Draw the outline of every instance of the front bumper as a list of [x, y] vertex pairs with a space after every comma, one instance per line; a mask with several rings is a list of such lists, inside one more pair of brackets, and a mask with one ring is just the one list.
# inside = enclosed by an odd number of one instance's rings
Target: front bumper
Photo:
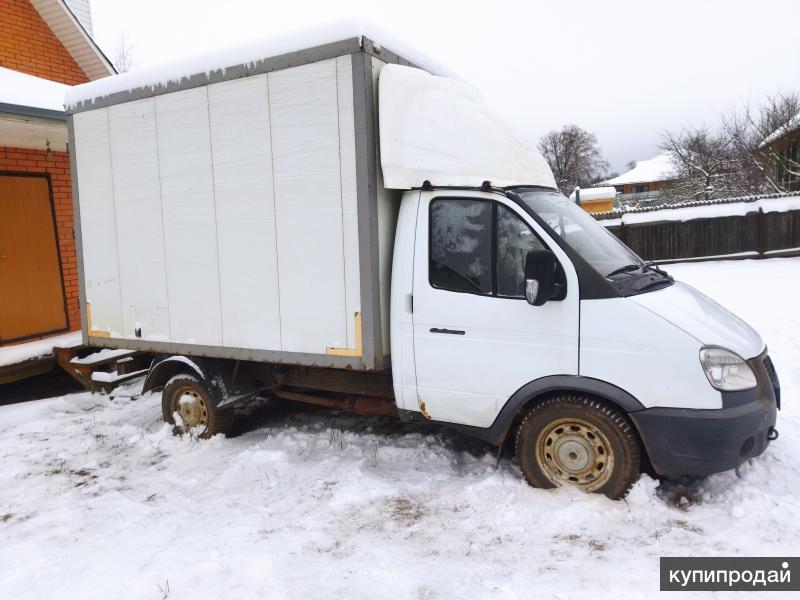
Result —
[[723, 393], [723, 409], [696, 409], [650, 408], [629, 414], [640, 434], [654, 469], [659, 475], [674, 477], [683, 475], [703, 476], [736, 468], [745, 461], [761, 454], [768, 446], [770, 430], [775, 426], [778, 407], [776, 399], [779, 389], [774, 369], [769, 373], [770, 364], [766, 352], [748, 362], [757, 374], [758, 385], [755, 389], [742, 392]]

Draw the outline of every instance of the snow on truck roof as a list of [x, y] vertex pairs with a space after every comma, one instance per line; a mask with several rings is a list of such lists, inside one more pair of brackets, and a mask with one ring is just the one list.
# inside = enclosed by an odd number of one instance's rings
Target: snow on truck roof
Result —
[[341, 21], [324, 27], [285, 34], [233, 47], [212, 51], [184, 59], [138, 69], [73, 87], [65, 96], [65, 105], [68, 111], [73, 110], [81, 103], [143, 88], [166, 87], [201, 74], [211, 77], [215, 72], [256, 64], [261, 61], [326, 45], [356, 39], [360, 45], [365, 38], [371, 41], [374, 48], [379, 51], [384, 47], [416, 65], [438, 74], [452, 76], [443, 66], [397, 38], [374, 26], [351, 21]]

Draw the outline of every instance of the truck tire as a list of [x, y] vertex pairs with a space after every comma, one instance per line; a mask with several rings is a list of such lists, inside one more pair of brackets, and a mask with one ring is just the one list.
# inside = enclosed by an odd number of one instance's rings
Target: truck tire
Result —
[[621, 412], [594, 398], [572, 394], [552, 396], [530, 408], [519, 425], [516, 442], [516, 452], [525, 480], [534, 487], [543, 488], [572, 485], [588, 492], [600, 492], [612, 499], [623, 498], [640, 474], [641, 449], [638, 439], [630, 423]]
[[216, 394], [197, 376], [189, 374], [179, 374], [174, 376], [167, 382], [162, 393], [162, 412], [164, 421], [175, 426], [173, 431], [177, 434], [189, 433], [199, 438], [206, 439], [220, 433], [226, 435], [230, 432], [233, 422], [233, 410], [229, 408], [220, 410], [216, 408], [220, 401]]

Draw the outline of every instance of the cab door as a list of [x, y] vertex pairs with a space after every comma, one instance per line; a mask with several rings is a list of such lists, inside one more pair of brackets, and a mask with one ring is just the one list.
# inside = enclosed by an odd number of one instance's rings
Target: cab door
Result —
[[[576, 375], [578, 371], [579, 300], [577, 276], [566, 255], [529, 216], [503, 195], [479, 192], [422, 192], [417, 216], [417, 231], [414, 256], [413, 296], [414, 348], [418, 409], [431, 419], [488, 428], [512, 394], [528, 382], [550, 375]], [[555, 253], [566, 275], [567, 289], [563, 299], [549, 301], [538, 307], [530, 305], [525, 298], [524, 260], [528, 250], [548, 248]]]

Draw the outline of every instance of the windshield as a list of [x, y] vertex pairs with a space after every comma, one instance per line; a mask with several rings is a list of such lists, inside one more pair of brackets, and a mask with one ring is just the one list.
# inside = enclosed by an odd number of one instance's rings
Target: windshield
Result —
[[529, 208], [546, 222], [548, 226], [596, 270], [605, 277], [630, 268], [640, 267], [644, 264], [638, 256], [584, 210], [558, 191], [541, 189], [513, 190]]

